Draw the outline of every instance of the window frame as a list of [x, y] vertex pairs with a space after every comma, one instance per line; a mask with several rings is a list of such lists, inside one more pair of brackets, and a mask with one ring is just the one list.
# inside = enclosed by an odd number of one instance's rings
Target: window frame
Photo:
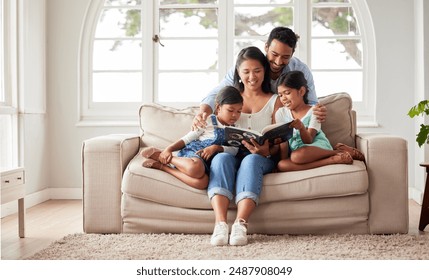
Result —
[[2, 78], [3, 82], [1, 91], [4, 91], [5, 100], [0, 103], [0, 115], [3, 117], [9, 117], [8, 123], [2, 124], [10, 128], [7, 132], [2, 131], [0, 140], [2, 148], [2, 158], [0, 164], [0, 169], [5, 170], [17, 167], [19, 166], [19, 136], [18, 132], [19, 128], [18, 89], [18, 7], [16, 1], [10, 0], [1, 0], [2, 10], [1, 26], [2, 30], [2, 47], [1, 51], [2, 61]]
[[362, 69], [363, 73], [362, 98], [362, 102], [353, 103], [354, 110], [356, 110], [358, 115], [357, 123], [359, 127], [378, 127], [376, 116], [376, 97], [377, 93], [376, 89], [377, 85], [376, 40], [372, 19], [366, 1], [361, 1], [351, 0], [352, 5], [356, 12], [355, 13], [359, 23], [363, 47], [365, 54], [363, 58], [363, 65]]
[[[142, 32], [142, 60], [148, 62], [142, 66], [142, 102], [91, 102], [92, 82], [92, 53], [94, 41], [94, 36], [100, 13], [103, 8], [104, 0], [92, 0], [88, 7], [82, 30], [79, 67], [79, 98], [78, 126], [138, 126], [138, 120], [137, 111], [142, 103], [153, 103], [156, 99], [158, 69], [154, 69], [158, 62], [159, 44], [152, 43], [152, 35], [158, 34], [159, 25], [157, 19], [159, 15], [158, 4], [153, 1], [142, 1], [142, 24], [145, 28]], [[350, 0], [350, 4], [354, 11], [358, 22], [364, 55], [362, 69], [363, 77], [362, 94], [363, 102], [354, 102], [353, 106], [358, 115], [358, 126], [373, 127], [377, 126], [375, 111], [376, 89], [376, 80], [375, 39], [372, 21], [366, 1]], [[308, 65], [311, 60], [311, 22], [312, 0], [301, 1], [295, 0], [292, 5], [294, 10], [293, 26], [295, 32], [302, 35], [294, 55], [299, 58]], [[233, 1], [218, 0], [218, 8], [224, 12], [219, 13], [219, 42], [235, 40], [234, 28], [228, 28], [234, 24], [234, 14], [233, 10], [235, 6], [247, 6], [234, 4]], [[218, 73], [219, 81], [223, 78], [226, 72], [232, 65], [234, 60], [233, 48], [227, 48], [225, 44], [219, 43]], [[184, 103], [179, 107], [198, 105], [198, 103]], [[176, 103], [167, 103], [161, 105], [178, 107]]]
[[[84, 24], [82, 30], [80, 54], [79, 67], [79, 88], [80, 90], [78, 102], [78, 117], [79, 115], [78, 125], [101, 126], [111, 126], [116, 125], [125, 126], [129, 125], [134, 126], [136, 122], [130, 121], [129, 116], [132, 114], [129, 112], [136, 112], [136, 108], [134, 108], [132, 103], [113, 103], [92, 102], [92, 74], [93, 70], [92, 63], [92, 52], [94, 44], [94, 36], [100, 14], [103, 8], [104, 0], [91, 0], [86, 12]], [[110, 114], [115, 111], [114, 115]], [[153, 2], [151, 1], [143, 1], [146, 2]]]
[[[155, 43], [152, 44], [154, 52], [153, 76], [153, 94], [151, 102], [159, 103], [165, 106], [176, 107], [180, 108], [199, 105], [199, 102], [189, 102], [178, 104], [175, 102], [159, 102], [160, 96], [158, 95], [159, 91], [159, 74], [166, 73], [181, 73], [185, 74], [190, 72], [186, 70], [162, 70], [158, 67], [159, 63], [158, 59], [160, 56], [161, 43], [170, 40], [189, 40], [191, 39], [196, 41], [201, 40], [213, 39], [213, 36], [195, 37], [175, 37], [161, 36], [160, 32], [161, 28], [159, 23], [160, 11], [162, 9], [209, 9], [228, 10], [224, 9], [233, 1], [220, 1], [216, 4], [209, 3], [201, 4], [170, 4], [160, 5], [159, 1], [154, 1], [155, 3], [153, 8], [154, 12], [153, 23], [153, 34], [160, 35], [160, 43]], [[227, 30], [225, 13], [221, 11], [218, 15], [218, 34], [217, 41], [218, 39], [217, 47], [219, 50], [223, 48], [223, 51], [228, 53], [228, 49], [223, 47], [222, 41], [223, 42], [222, 38], [226, 38], [225, 33]], [[191, 72], [204, 73], [216, 73], [218, 77], [218, 81], [220, 81], [226, 72], [225, 61], [221, 55], [217, 58], [219, 63], [218, 70], [219, 71], [195, 69], [190, 70]], [[225, 21], [221, 19], [225, 17]]]
[[[350, 4], [344, 4], [335, 2], [319, 4], [316, 5], [309, 1], [302, 1], [303, 6], [309, 4], [309, 7], [301, 7], [306, 10], [307, 10], [309, 14], [308, 19], [312, 19], [311, 18], [312, 7], [321, 7], [325, 6], [332, 7], [332, 6], [345, 7], [351, 6], [354, 10], [359, 26], [360, 35], [358, 36], [362, 42], [362, 47], [364, 55], [362, 62], [362, 101], [353, 101], [353, 108], [357, 113], [357, 125], [360, 127], [378, 127], [378, 124], [376, 120], [376, 88], [377, 84], [376, 73], [376, 42], [372, 19], [366, 1], [350, 0]], [[303, 55], [299, 57], [308, 62], [311, 61], [311, 41], [314, 37], [311, 35], [311, 31], [307, 31], [310, 36], [306, 36], [307, 40], [306, 45], [310, 46], [308, 50], [304, 47], [304, 51], [298, 47]], [[300, 22], [300, 26], [305, 26], [305, 30], [311, 30], [311, 20], [308, 20], [304, 22]], [[311, 68], [310, 63], [308, 63], [312, 71], [315, 70]], [[317, 94], [317, 83], [316, 86], [315, 84]], [[302, 45], [301, 41], [298, 45]]]

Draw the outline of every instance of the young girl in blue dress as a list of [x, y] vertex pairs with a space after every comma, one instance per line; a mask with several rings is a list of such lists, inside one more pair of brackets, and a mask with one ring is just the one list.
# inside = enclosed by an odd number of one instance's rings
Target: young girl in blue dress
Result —
[[[232, 86], [227, 86], [217, 94], [216, 99], [215, 113], [208, 118], [208, 125], [195, 131], [191, 131], [183, 137], [170, 145], [162, 151], [154, 147], [149, 147], [142, 150], [141, 155], [147, 159], [143, 163], [143, 167], [158, 169], [167, 172], [192, 187], [199, 189], [203, 189], [207, 188], [208, 182], [208, 175], [211, 157], [218, 153], [225, 152], [236, 156], [238, 148], [224, 145], [224, 127], [234, 125], [240, 116], [243, 104], [243, 98], [238, 89]], [[179, 151], [177, 156], [173, 155], [173, 151]]]
[[275, 117], [276, 123], [292, 121], [291, 125], [294, 129], [293, 137], [287, 142], [280, 144], [280, 160], [277, 167], [278, 171], [291, 171], [304, 170], [323, 166], [331, 164], [352, 164], [354, 159], [359, 160], [364, 160], [363, 154], [355, 148], [340, 143], [336, 145], [334, 149], [321, 129], [321, 123], [317, 121], [316, 117], [313, 113], [313, 107], [308, 104], [307, 96], [308, 92], [307, 82], [302, 72], [298, 71], [291, 71], [279, 78], [277, 86], [280, 99], [284, 106], [277, 111]]

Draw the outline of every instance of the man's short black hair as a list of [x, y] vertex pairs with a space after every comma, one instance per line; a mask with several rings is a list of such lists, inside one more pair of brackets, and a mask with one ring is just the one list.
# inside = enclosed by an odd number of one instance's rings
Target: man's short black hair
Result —
[[269, 47], [274, 39], [275, 39], [289, 46], [295, 51], [296, 45], [299, 38], [299, 36], [293, 32], [290, 28], [284, 27], [276, 27], [271, 31], [267, 41], [267, 46]]

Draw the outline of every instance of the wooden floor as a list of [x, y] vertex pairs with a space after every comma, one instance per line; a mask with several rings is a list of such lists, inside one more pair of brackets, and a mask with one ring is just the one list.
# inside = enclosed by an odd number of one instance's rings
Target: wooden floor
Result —
[[18, 218], [16, 214], [5, 217], [1, 219], [1, 259], [6, 260], [11, 260], [24, 259], [30, 256], [49, 245], [54, 241], [59, 239], [69, 234], [83, 232], [82, 211], [82, 200], [50, 200], [30, 208], [26, 210], [25, 225], [25, 238], [18, 238]]
[[[26, 238], [18, 238], [18, 225], [17, 214], [11, 215], [1, 219], [1, 259], [6, 260], [15, 260], [24, 259], [30, 256], [66, 235], [74, 233], [79, 233], [83, 232], [82, 215], [82, 200], [50, 200], [28, 209], [26, 213]], [[429, 234], [429, 225], [424, 232], [420, 232], [418, 228], [421, 206], [412, 200], [410, 200], [409, 207], [409, 235]]]

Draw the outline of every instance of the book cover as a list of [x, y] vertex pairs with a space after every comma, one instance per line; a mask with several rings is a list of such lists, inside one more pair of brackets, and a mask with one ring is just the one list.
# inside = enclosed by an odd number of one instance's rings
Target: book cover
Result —
[[279, 123], [270, 125], [264, 128], [260, 134], [258, 131], [256, 131], [243, 128], [229, 126], [225, 128], [225, 140], [230, 146], [234, 146], [238, 147], [243, 146], [241, 142], [243, 140], [250, 142], [250, 139], [254, 139], [259, 145], [263, 145], [263, 144], [267, 138], [272, 145], [276, 140], [276, 143], [284, 142], [288, 140], [292, 137], [293, 133], [293, 128], [289, 127], [290, 123], [288, 123]]

